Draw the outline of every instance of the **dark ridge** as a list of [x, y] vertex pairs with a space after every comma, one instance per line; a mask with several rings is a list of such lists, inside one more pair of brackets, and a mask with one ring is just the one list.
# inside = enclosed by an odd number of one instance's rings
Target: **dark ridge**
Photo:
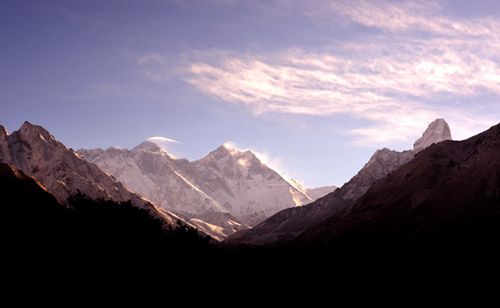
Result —
[[411, 161], [372, 186], [367, 193], [351, 206], [335, 214], [324, 222], [309, 229], [294, 243], [298, 246], [327, 250], [337, 255], [354, 256], [374, 256], [398, 258], [410, 258], [422, 260], [476, 260], [491, 261], [500, 255], [500, 188], [500, 124], [485, 132], [464, 141], [447, 141], [435, 144], [420, 153]]

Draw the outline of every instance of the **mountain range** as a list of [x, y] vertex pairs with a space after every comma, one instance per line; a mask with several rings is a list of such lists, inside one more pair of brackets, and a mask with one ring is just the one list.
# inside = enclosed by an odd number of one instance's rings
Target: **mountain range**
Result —
[[[476, 258], [496, 262], [498, 255], [497, 243], [500, 236], [500, 124], [464, 141], [452, 141], [449, 126], [443, 119], [436, 119], [409, 150], [400, 152], [387, 149], [377, 150], [361, 170], [343, 186], [307, 205], [285, 208], [250, 229], [239, 229], [222, 242], [211, 241], [207, 234], [218, 240], [225, 238], [210, 229], [230, 222], [241, 225], [237, 220], [248, 214], [242, 204], [250, 204], [255, 192], [272, 194], [294, 201], [290, 186], [307, 199], [314, 193], [291, 181], [287, 181], [260, 161], [253, 153], [226, 147], [220, 147], [199, 160], [191, 162], [184, 159], [176, 159], [154, 144], [144, 143], [132, 149], [83, 150], [76, 153], [59, 142], [42, 127], [25, 122], [19, 130], [10, 134], [0, 126], [0, 185], [2, 201], [1, 225], [11, 261], [45, 255], [59, 262], [62, 255], [70, 266], [73, 256], [110, 254], [113, 261], [129, 256], [126, 260], [178, 257], [176, 262], [190, 261], [202, 268], [209, 264], [248, 263], [273, 260], [272, 264], [314, 262], [321, 256], [328, 263], [332, 257], [346, 256], [348, 260], [368, 261], [401, 260], [400, 256], [425, 257], [428, 261], [444, 255], [444, 261]], [[107, 168], [114, 167], [139, 185], [158, 193], [154, 201], [147, 200], [86, 159], [95, 160]], [[163, 185], [179, 189], [178, 195], [186, 197], [184, 205], [176, 204], [176, 194], [161, 194], [152, 188]], [[244, 201], [235, 204], [236, 210], [220, 201], [238, 192]], [[269, 208], [273, 201], [256, 208], [248, 218]], [[286, 254], [291, 251], [307, 252], [298, 255]], [[187, 207], [191, 199], [200, 202]], [[396, 259], [384, 259], [388, 255], [396, 256]], [[163, 198], [170, 203], [160, 204]], [[174, 179], [170, 183], [165, 174]], [[329, 190], [321, 188], [319, 194]], [[319, 270], [327, 263], [320, 263]]]
[[496, 125], [485, 132], [463, 141], [444, 141], [420, 150], [412, 160], [373, 184], [365, 194], [353, 203], [335, 213], [322, 222], [311, 227], [295, 239], [295, 244], [307, 246], [333, 246], [338, 253], [353, 252], [359, 255], [385, 253], [390, 252], [396, 255], [422, 256], [431, 260], [439, 256], [446, 256], [446, 261], [474, 259], [484, 262], [498, 255], [498, 239], [500, 235], [500, 147], [500, 125]]
[[104, 171], [123, 183], [127, 188], [168, 210], [186, 217], [194, 225], [216, 239], [221, 240], [235, 232], [249, 228], [281, 210], [306, 204], [334, 190], [335, 186], [312, 189], [307, 189], [294, 180], [289, 181], [265, 164], [251, 151], [243, 151], [225, 144], [198, 160], [192, 161], [175, 158], [166, 151], [154, 143], [146, 141], [130, 150], [114, 148], [103, 149], [77, 150], [78, 155], [95, 164]]
[[225, 243], [236, 245], [249, 245], [254, 246], [282, 244], [293, 240], [310, 228], [320, 223], [337, 212], [349, 206], [365, 193], [376, 182], [413, 159], [415, 155], [430, 145], [452, 139], [449, 126], [444, 119], [437, 119], [431, 122], [420, 138], [414, 144], [413, 149], [400, 152], [384, 148], [376, 151], [362, 169], [351, 179], [340, 188], [313, 203], [307, 205], [300, 208], [293, 208], [284, 210], [272, 216], [251, 229], [239, 232], [228, 238]]
[[182, 219], [178, 216], [154, 204], [131, 192], [127, 188], [93, 164], [81, 158], [74, 152], [55, 139], [47, 130], [40, 126], [34, 125], [28, 122], [24, 122], [20, 129], [9, 134], [4, 127], [0, 125], [0, 162], [7, 164], [18, 169], [28, 176], [33, 177], [61, 203], [67, 205], [70, 198], [78, 194], [82, 194], [94, 200], [110, 200], [120, 202], [130, 201], [136, 207], [147, 210], [152, 216], [161, 219], [167, 226], [176, 226], [178, 221]]

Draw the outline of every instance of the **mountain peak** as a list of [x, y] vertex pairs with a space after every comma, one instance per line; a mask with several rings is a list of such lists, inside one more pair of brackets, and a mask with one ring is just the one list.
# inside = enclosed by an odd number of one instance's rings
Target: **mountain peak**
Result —
[[242, 152], [230, 144], [224, 143], [208, 154], [213, 156], [216, 158], [222, 158], [228, 156], [233, 156], [237, 155]]
[[4, 126], [0, 125], [0, 161], [6, 160], [9, 155], [8, 145], [7, 136], [8, 138], [8, 133]]
[[239, 149], [234, 145], [230, 143], [226, 142], [217, 149], [225, 150], [225, 152], [231, 154], [231, 155], [235, 155], [243, 152], [243, 151]]
[[145, 141], [143, 142], [132, 149], [132, 151], [136, 151], [155, 152], [160, 152], [163, 150], [158, 145], [150, 141]]
[[20, 130], [33, 130], [39, 128], [40, 126], [32, 124], [32, 123], [28, 121], [24, 121], [24, 122], [20, 128]]
[[4, 138], [8, 135], [8, 131], [6, 129], [3, 125], [0, 125], [0, 138]]
[[417, 152], [421, 151], [434, 143], [438, 143], [443, 141], [452, 139], [451, 132], [448, 123], [444, 119], [440, 118], [431, 122], [423, 134], [414, 144], [413, 149]]
[[31, 140], [37, 139], [41, 139], [45, 141], [51, 140], [54, 139], [48, 130], [41, 126], [32, 124], [28, 121], [25, 121], [22, 125], [18, 131], [22, 136]]

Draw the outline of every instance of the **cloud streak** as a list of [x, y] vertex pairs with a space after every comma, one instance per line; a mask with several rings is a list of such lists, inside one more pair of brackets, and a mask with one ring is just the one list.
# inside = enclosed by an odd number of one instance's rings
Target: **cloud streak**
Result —
[[161, 136], [155, 136], [147, 138], [147, 141], [149, 141], [161, 146], [164, 146], [170, 143], [179, 144], [180, 142], [174, 139], [169, 138]]
[[[323, 116], [344, 114], [373, 121], [378, 125], [353, 130], [352, 133], [361, 138], [357, 142], [364, 143], [368, 142], [381, 143], [411, 137], [431, 120], [444, 114], [457, 118], [466, 114], [451, 115], [450, 107], [436, 105], [427, 102], [454, 97], [469, 97], [487, 91], [500, 95], [499, 85], [496, 80], [500, 74], [500, 66], [488, 59], [483, 59], [465, 52], [457, 52], [447, 47], [434, 51], [434, 55], [428, 50], [409, 55], [404, 48], [397, 54], [372, 58], [359, 55], [356, 59], [337, 56], [330, 54], [306, 53], [301, 51], [285, 52], [264, 58], [260, 56], [251, 57], [247, 55], [243, 56], [223, 57], [218, 64], [194, 63], [188, 69], [189, 73], [188, 82], [201, 91], [225, 102], [245, 105], [257, 115], [267, 113], [284, 113]], [[469, 130], [473, 130], [476, 125], [471, 122]]]
[[[244, 106], [257, 115], [273, 113], [319, 116], [343, 115], [370, 121], [368, 125], [351, 130], [357, 144], [384, 144], [394, 141], [407, 141], [415, 137], [435, 118], [444, 117], [450, 122], [456, 137], [464, 138], [480, 131], [495, 123], [497, 114], [488, 111], [475, 99], [488, 95], [497, 99], [493, 106], [500, 106], [500, 56], [499, 23], [490, 18], [479, 18], [458, 20], [446, 15], [439, 3], [427, 1], [418, 2], [356, 1], [319, 1], [316, 10], [302, 10], [310, 18], [323, 19], [330, 17], [336, 22], [360, 25], [380, 31], [359, 38], [353, 37], [320, 49], [289, 48], [279, 51], [245, 53], [213, 50], [208, 57], [192, 58], [184, 71], [186, 81], [201, 92], [216, 98], [222, 102]], [[136, 63], [146, 70], [150, 80], [161, 81], [166, 61], [159, 53], [143, 55]], [[283, 6], [283, 10], [296, 10], [297, 6]]]
[[381, 143], [398, 140], [405, 140], [412, 137], [434, 118], [444, 116], [459, 127], [457, 136], [466, 137], [494, 123], [493, 118], [474, 112], [475, 106], [460, 106], [460, 112], [454, 103], [485, 94], [500, 95], [500, 65], [496, 55], [500, 46], [497, 35], [500, 31], [500, 25], [489, 18], [460, 21], [441, 15], [439, 6], [431, 2], [412, 3], [408, 2], [401, 3], [361, 1], [354, 5], [350, 2], [334, 1], [324, 3], [327, 9], [318, 14], [336, 14], [352, 22], [384, 31], [383, 35], [378, 35], [362, 41], [344, 41], [328, 52], [308, 52], [297, 48], [271, 54], [221, 54], [217, 61], [192, 63], [188, 68], [188, 82], [202, 92], [229, 103], [241, 104], [251, 109], [255, 114], [272, 113], [284, 113], [320, 116], [343, 114], [372, 121], [373, 125], [352, 130], [359, 143]]

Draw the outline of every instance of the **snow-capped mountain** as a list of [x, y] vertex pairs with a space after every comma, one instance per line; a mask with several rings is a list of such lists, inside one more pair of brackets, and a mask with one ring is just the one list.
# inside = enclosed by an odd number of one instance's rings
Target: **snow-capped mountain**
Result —
[[112, 175], [127, 187], [140, 194], [155, 203], [184, 214], [198, 215], [208, 211], [226, 212], [217, 202], [197, 188], [177, 171], [176, 160], [165, 151], [152, 142], [147, 141], [130, 150], [111, 147], [106, 150], [99, 149], [87, 150], [79, 150], [77, 154], [94, 163], [107, 173]]
[[309, 228], [321, 222], [343, 208], [351, 204], [367, 192], [371, 185], [386, 176], [413, 159], [416, 154], [432, 144], [451, 139], [450, 128], [444, 119], [437, 119], [430, 124], [421, 137], [415, 143], [414, 149], [400, 152], [384, 148], [376, 151], [360, 171], [340, 188], [310, 204], [301, 208], [286, 209], [272, 216], [250, 230], [244, 230], [235, 234], [227, 239], [227, 243], [254, 245], [263, 245], [288, 241], [293, 239]]
[[[231, 234], [255, 224], [283, 209], [308, 203], [315, 200], [308, 195], [309, 190], [286, 180], [276, 172], [264, 164], [250, 151], [242, 151], [226, 145], [221, 146], [201, 159], [191, 162], [185, 159], [176, 159], [155, 144], [147, 141], [130, 150], [111, 148], [106, 149], [78, 150], [79, 155], [96, 164], [103, 170], [120, 181], [128, 188], [165, 208], [189, 217], [193, 224], [218, 239], [222, 239]], [[330, 191], [334, 186], [312, 191], [314, 196], [320, 195], [322, 191]]]
[[185, 173], [187, 177], [228, 211], [238, 219], [248, 225], [254, 225], [277, 212], [283, 209], [312, 202], [311, 198], [291, 184], [275, 171], [263, 163], [250, 151], [241, 151], [235, 148], [223, 145], [199, 160], [193, 162], [197, 174]]
[[223, 207], [216, 201], [200, 189], [182, 174], [180, 170], [188, 171], [193, 168], [187, 160], [175, 159], [164, 150], [152, 142], [146, 141], [130, 150], [114, 148], [85, 150], [79, 150], [77, 154], [98, 166], [104, 171], [114, 177], [131, 190], [166, 209], [171, 210], [184, 216], [200, 229], [219, 240], [237, 231], [248, 227], [238, 221]]
[[25, 122], [18, 131], [8, 134], [5, 128], [0, 125], [0, 161], [16, 167], [28, 175], [33, 177], [47, 188], [59, 202], [65, 204], [70, 197], [80, 192], [93, 199], [101, 199], [117, 201], [131, 201], [133, 205], [148, 210], [153, 216], [158, 217], [168, 224], [174, 226], [180, 218], [166, 210], [158, 208], [146, 200], [129, 191], [120, 183], [105, 173], [95, 165], [84, 160], [57, 140], [46, 130], [42, 127]]

